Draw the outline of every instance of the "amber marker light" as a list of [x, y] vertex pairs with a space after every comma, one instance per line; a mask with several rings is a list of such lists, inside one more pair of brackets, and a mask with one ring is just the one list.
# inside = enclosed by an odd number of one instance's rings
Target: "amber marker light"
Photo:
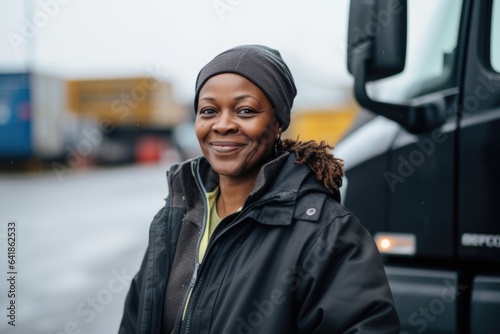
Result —
[[378, 248], [385, 250], [390, 248], [391, 244], [391, 243], [390, 239], [386, 238], [384, 238], [380, 240], [380, 247]]
[[414, 255], [416, 252], [416, 238], [414, 234], [398, 233], [392, 233], [380, 232], [375, 234], [374, 238], [380, 253], [387, 254], [410, 255]]

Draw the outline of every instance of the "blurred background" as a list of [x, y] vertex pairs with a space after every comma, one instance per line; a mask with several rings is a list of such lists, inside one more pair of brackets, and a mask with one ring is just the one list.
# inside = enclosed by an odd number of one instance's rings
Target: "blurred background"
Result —
[[[295, 77], [298, 93], [292, 113], [291, 126], [284, 135], [293, 138], [323, 140], [334, 146], [356, 118], [358, 108], [351, 96], [352, 79], [348, 75], [345, 63], [348, 0], [325, 1], [201, 0], [171, 1], [149, 0], [2, 0], [0, 14], [0, 285], [0, 333], [117, 333], [125, 296], [132, 277], [138, 269], [147, 244], [149, 224], [166, 196], [165, 172], [170, 164], [198, 155], [199, 149], [193, 130], [193, 95], [196, 76], [200, 68], [220, 52], [239, 44], [264, 44], [279, 50]], [[16, 222], [16, 327], [10, 326], [5, 319], [7, 303], [7, 226], [10, 221]]]

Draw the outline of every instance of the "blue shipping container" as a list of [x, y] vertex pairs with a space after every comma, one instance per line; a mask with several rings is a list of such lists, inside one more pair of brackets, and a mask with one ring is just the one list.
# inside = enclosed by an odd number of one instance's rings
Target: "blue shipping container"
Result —
[[28, 157], [32, 156], [31, 133], [30, 87], [29, 80], [29, 74], [25, 73], [19, 73], [17, 74], [0, 74], [0, 158], [13, 158]]

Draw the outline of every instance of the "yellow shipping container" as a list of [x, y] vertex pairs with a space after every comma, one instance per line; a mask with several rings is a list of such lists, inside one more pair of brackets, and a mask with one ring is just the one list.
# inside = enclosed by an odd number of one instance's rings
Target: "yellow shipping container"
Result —
[[138, 125], [143, 126], [161, 128], [171, 127], [188, 120], [190, 114], [186, 111], [186, 107], [177, 102], [173, 96], [171, 84], [157, 80], [151, 77], [101, 79], [95, 80], [73, 80], [67, 82], [68, 100], [68, 108], [83, 117], [91, 117], [108, 122], [115, 125], [132, 126]]

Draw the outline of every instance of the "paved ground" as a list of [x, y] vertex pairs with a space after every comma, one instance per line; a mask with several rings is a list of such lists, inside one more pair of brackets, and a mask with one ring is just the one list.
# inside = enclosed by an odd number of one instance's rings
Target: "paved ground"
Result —
[[[87, 333], [96, 334], [117, 332], [124, 300], [131, 277], [137, 271], [146, 247], [149, 224], [154, 215], [163, 205], [166, 194], [165, 165], [150, 165], [82, 171], [64, 174], [61, 181], [53, 171], [28, 175], [0, 175], [0, 333], [35, 334]], [[16, 220], [16, 232], [16, 327], [8, 326], [8, 288], [7, 225], [10, 220]]]

